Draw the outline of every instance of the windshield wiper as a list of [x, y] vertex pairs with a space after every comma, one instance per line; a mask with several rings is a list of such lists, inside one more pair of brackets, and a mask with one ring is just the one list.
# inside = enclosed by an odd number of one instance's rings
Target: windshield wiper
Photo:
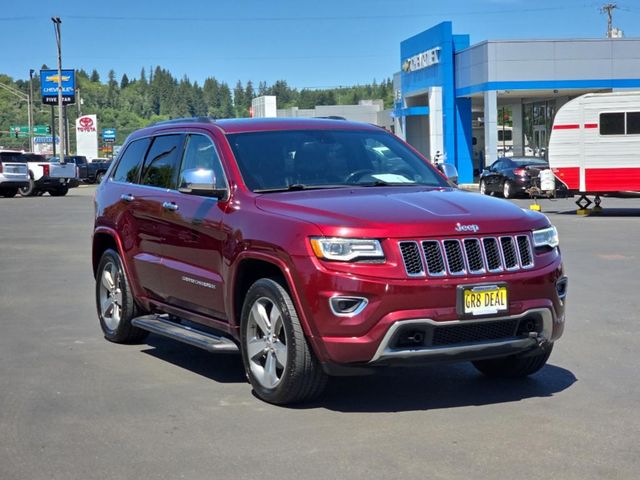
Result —
[[359, 183], [353, 185], [356, 186], [371, 187], [388, 186], [430, 186], [430, 185], [413, 182], [389, 182], [382, 180], [376, 180], [375, 182]]
[[309, 185], [298, 183], [283, 187], [268, 189], [257, 189], [253, 191], [256, 193], [269, 193], [276, 192], [297, 191], [306, 190], [323, 189], [344, 188], [353, 187], [350, 185], [339, 184], [323, 185]]

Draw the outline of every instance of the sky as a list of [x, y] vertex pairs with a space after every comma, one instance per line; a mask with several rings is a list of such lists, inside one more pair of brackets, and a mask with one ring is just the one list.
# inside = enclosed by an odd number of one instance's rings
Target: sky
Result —
[[[63, 68], [82, 68], [90, 72], [95, 68], [105, 82], [108, 70], [113, 69], [119, 80], [125, 72], [129, 78], [138, 78], [142, 68], [164, 67], [178, 78], [185, 76], [202, 84], [205, 78], [213, 76], [234, 86], [237, 80], [272, 83], [282, 78], [295, 88], [320, 88], [361, 84], [390, 77], [400, 69], [400, 42], [442, 21], [451, 20], [455, 34], [470, 34], [472, 44], [490, 39], [597, 38], [605, 36], [607, 19], [598, 9], [605, 1], [555, 0], [328, 0], [318, 1], [296, 0], [181, 0], [112, 0], [108, 1], [40, 0], [17, 1], [3, 0], [0, 12], [0, 44], [4, 46], [0, 59], [0, 72], [17, 79], [28, 79], [29, 69], [38, 70], [44, 64], [56, 67], [56, 49], [52, 15], [61, 17]], [[622, 29], [627, 37], [640, 37], [640, 0], [617, 1], [619, 9], [614, 12], [614, 26]]]

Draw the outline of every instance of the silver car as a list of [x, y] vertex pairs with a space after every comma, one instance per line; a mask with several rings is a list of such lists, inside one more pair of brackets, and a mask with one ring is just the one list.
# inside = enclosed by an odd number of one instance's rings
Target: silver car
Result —
[[15, 151], [0, 151], [0, 195], [7, 198], [14, 197], [18, 192], [18, 188], [23, 188], [29, 185], [29, 176], [28, 167], [25, 162], [20, 160], [22, 153]]

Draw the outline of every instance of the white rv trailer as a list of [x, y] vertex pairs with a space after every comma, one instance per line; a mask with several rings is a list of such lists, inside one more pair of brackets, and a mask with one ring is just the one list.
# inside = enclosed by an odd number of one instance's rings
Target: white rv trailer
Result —
[[640, 191], [640, 91], [630, 92], [598, 93], [583, 95], [568, 102], [559, 109], [555, 117], [549, 144], [549, 164], [557, 179], [564, 183], [569, 191], [578, 194], [589, 203], [585, 195], [592, 195], [596, 197], [596, 206], [600, 203], [599, 195], [628, 191]]

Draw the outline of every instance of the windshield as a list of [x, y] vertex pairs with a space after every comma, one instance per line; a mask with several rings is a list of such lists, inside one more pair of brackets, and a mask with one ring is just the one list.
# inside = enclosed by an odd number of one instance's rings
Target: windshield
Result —
[[242, 133], [227, 135], [245, 182], [251, 190], [257, 192], [314, 188], [336, 188], [348, 186], [419, 185], [439, 187], [448, 186], [447, 182], [431, 167], [395, 137], [383, 131], [296, 130]]

